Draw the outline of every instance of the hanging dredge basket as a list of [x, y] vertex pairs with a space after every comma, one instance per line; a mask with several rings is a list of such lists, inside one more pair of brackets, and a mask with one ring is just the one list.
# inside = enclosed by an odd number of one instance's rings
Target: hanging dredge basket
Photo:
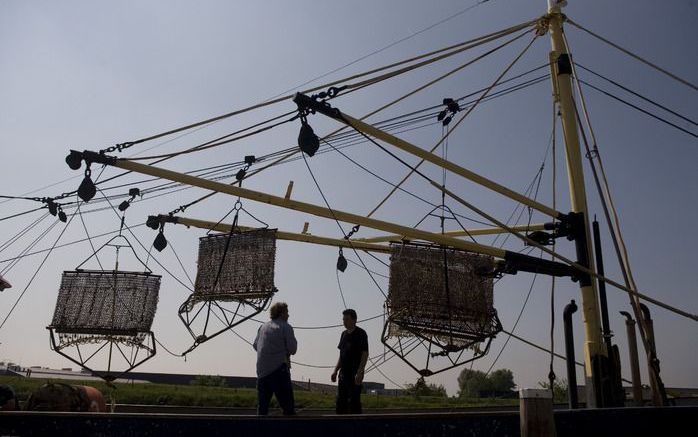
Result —
[[201, 237], [199, 242], [198, 265], [194, 291], [179, 309], [179, 316], [194, 339], [194, 344], [186, 353], [202, 343], [253, 317], [266, 309], [277, 289], [274, 284], [274, 273], [276, 249], [276, 230], [265, 228], [242, 232], [234, 231], [228, 234], [214, 234]]
[[[153, 357], [156, 352], [154, 335], [151, 329], [158, 301], [161, 276], [153, 274], [149, 271], [140, 272], [113, 270], [84, 270], [79, 268], [84, 262], [75, 270], [63, 272], [52, 323], [46, 328], [50, 331], [52, 349], [83, 368], [108, 381], [113, 380]], [[107, 370], [96, 370], [97, 357], [108, 354], [107, 363], [99, 365]], [[117, 369], [113, 365], [118, 357], [124, 358], [125, 367]], [[113, 239], [102, 247], [109, 245], [114, 246]], [[128, 245], [119, 247], [132, 247]]]
[[[382, 342], [422, 376], [427, 376], [444, 371], [481, 357], [488, 352], [491, 340], [503, 329], [493, 306], [493, 278], [484, 273], [492, 271], [493, 261], [491, 257], [450, 249], [431, 246], [404, 243], [392, 245], [390, 269], [389, 290], [386, 306], [387, 316], [382, 335]], [[420, 345], [426, 348], [426, 364], [420, 368], [413, 363]], [[438, 356], [447, 358], [447, 366], [436, 370], [428, 368]]]

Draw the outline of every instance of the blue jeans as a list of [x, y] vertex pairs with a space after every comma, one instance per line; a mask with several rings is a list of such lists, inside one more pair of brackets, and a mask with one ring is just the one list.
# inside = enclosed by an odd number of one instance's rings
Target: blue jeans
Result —
[[289, 366], [285, 363], [268, 375], [257, 379], [258, 404], [257, 415], [267, 416], [272, 395], [275, 395], [277, 400], [281, 407], [284, 415], [295, 415], [294, 399]]

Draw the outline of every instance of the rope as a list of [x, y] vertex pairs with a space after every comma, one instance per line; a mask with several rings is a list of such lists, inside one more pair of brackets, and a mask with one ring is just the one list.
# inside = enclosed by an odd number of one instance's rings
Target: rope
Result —
[[[343, 327], [343, 324], [332, 324], [334, 325], [312, 326], [293, 326], [294, 330], [319, 330], [328, 329], [339, 328]], [[358, 320], [357, 323], [361, 323], [373, 320], [379, 318], [383, 317], [383, 313], [364, 319]], [[266, 322], [253, 318], [249, 319], [261, 324]]]
[[335, 269], [337, 283], [343, 306], [344, 310], [348, 308], [346, 303], [339, 276], [339, 270]]
[[568, 18], [567, 21], [568, 22], [579, 29], [587, 33], [604, 42], [630, 56], [654, 69], [683, 84], [697, 91], [698, 91], [698, 86], [695, 85], [673, 74], [651, 62], [629, 51], [591, 31], [583, 27], [579, 24]]
[[[550, 350], [549, 375], [549, 384], [552, 393], [554, 387], [554, 381], [555, 377], [554, 368], [554, 339], [555, 317], [555, 290], [556, 280], [555, 276], [551, 276], [550, 303], [551, 316], [550, 335]], [[551, 179], [552, 183], [552, 205], [554, 209], [557, 207], [557, 193], [556, 189], [557, 171], [556, 131], [557, 121], [556, 103], [553, 100], [551, 145], [552, 147], [552, 175]], [[552, 246], [554, 252], [555, 250], [556, 240], [552, 239]], [[554, 259], [551, 255], [551, 261]]]
[[397, 383], [380, 370], [380, 368], [374, 364], [372, 359], [369, 356], [369, 360], [373, 366], [370, 370], [375, 370], [379, 372], [383, 377], [394, 385], [404, 390], [406, 390], [406, 388], [402, 385]]

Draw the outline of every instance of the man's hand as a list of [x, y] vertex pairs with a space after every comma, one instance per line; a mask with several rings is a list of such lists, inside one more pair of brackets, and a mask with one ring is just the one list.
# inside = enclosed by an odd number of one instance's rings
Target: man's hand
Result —
[[355, 385], [361, 385], [363, 381], [364, 375], [364, 370], [358, 370], [355, 376], [354, 382], [355, 380]]
[[338, 373], [336, 369], [331, 375], [331, 380], [332, 382], [336, 382], [337, 380], [337, 373]]

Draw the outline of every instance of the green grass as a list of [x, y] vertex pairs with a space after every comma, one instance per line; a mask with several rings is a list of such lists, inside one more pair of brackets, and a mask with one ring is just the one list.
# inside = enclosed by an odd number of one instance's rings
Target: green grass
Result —
[[[92, 386], [100, 390], [109, 403], [112, 396], [116, 403], [154, 405], [164, 403], [168, 405], [218, 407], [233, 407], [256, 408], [256, 390], [221, 387], [174, 385], [142, 383], [117, 383], [114, 388], [110, 388], [103, 382], [93, 381], [30, 379], [20, 377], [0, 376], [0, 384], [7, 384], [13, 387], [20, 401], [26, 401], [31, 393], [45, 383], [50, 382]], [[518, 401], [514, 399], [467, 399], [405, 396], [381, 396], [366, 394], [362, 396], [363, 407], [371, 409], [378, 408], [440, 408], [474, 406], [517, 405]], [[295, 390], [294, 394], [297, 408], [302, 409], [334, 409], [335, 395]], [[271, 406], [277, 406], [274, 399]]]

